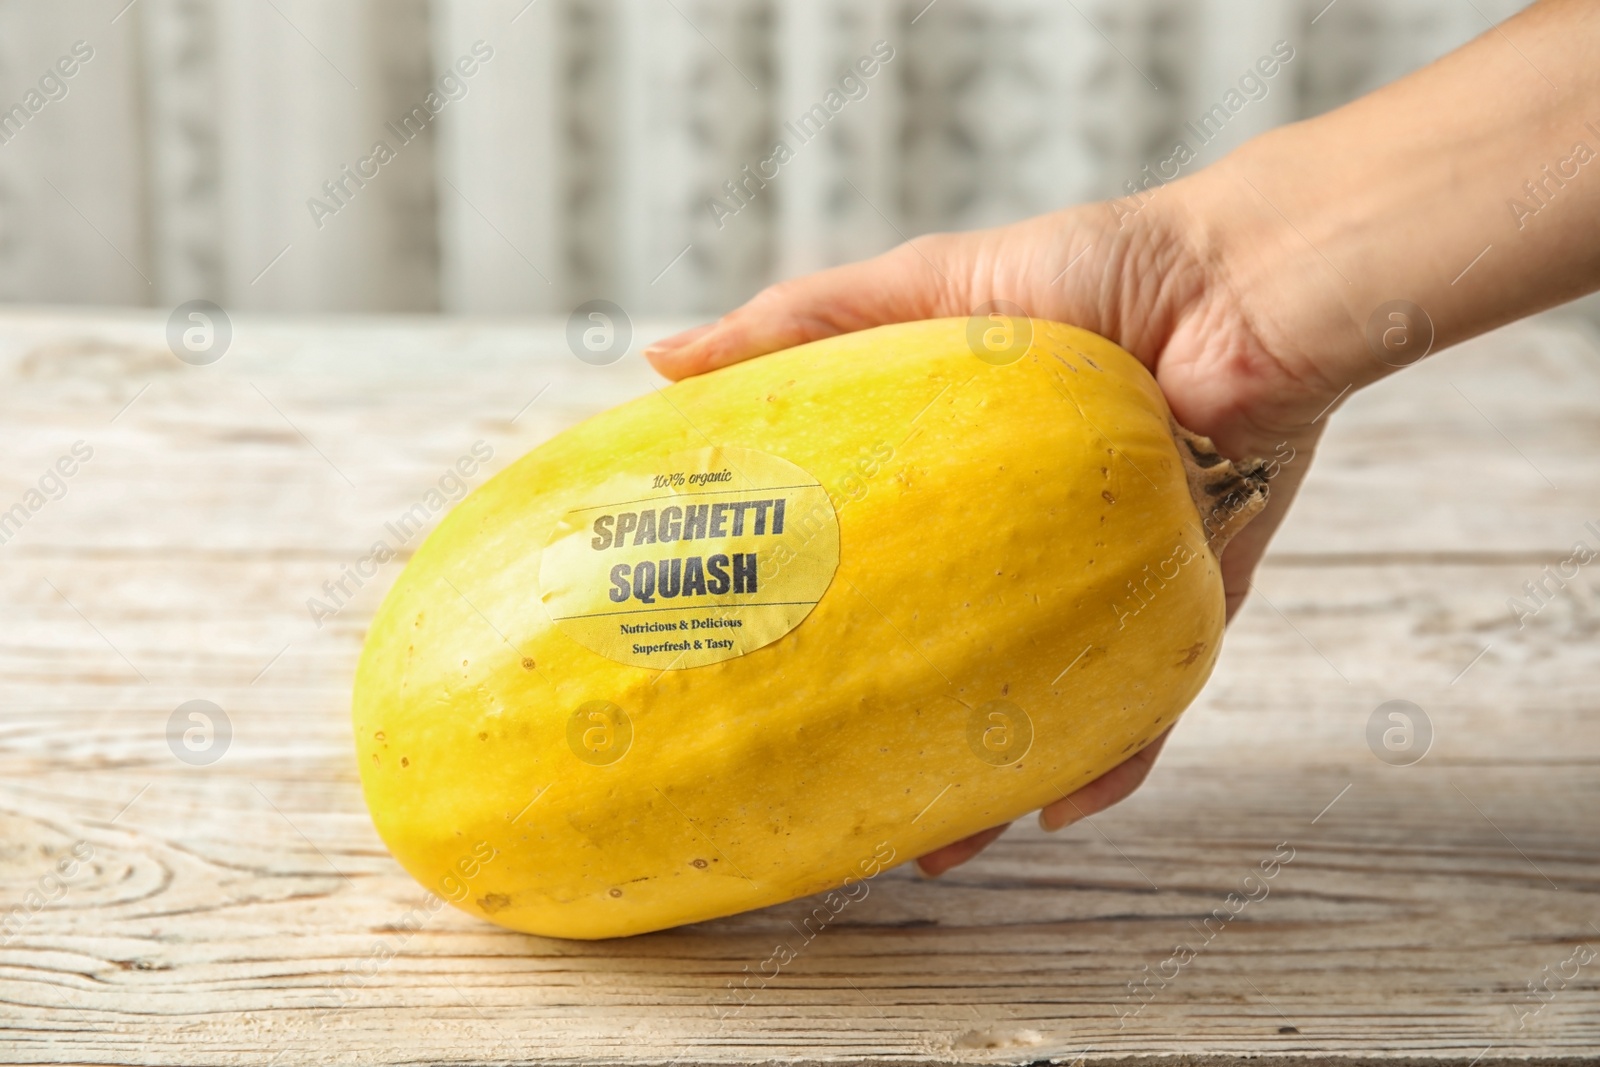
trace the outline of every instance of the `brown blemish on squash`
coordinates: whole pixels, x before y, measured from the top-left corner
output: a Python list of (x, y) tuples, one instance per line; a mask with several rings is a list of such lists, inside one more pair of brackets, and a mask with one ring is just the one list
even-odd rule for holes
[(1185, 650), (1186, 655), (1179, 665), (1186, 666), (1192, 665), (1207, 647), (1205, 642), (1197, 642)]
[(699, 869), (706, 869), (709, 867), (709, 863), (703, 858), (697, 858), (691, 861), (691, 865)]
[(408, 757), (402, 756), (400, 762), (402, 767), (404, 768), (409, 766), (409, 761)]
[(535, 660), (529, 657), (524, 657), (521, 661), (521, 666), (526, 670), (533, 670), (536, 665)]
[(494, 914), (510, 905), (510, 899), (506, 894), (491, 893), (478, 899), (477, 903), (481, 910), (488, 914)]

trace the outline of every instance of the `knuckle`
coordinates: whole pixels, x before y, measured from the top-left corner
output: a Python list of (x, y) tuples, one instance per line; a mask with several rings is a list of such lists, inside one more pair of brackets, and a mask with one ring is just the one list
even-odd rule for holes
[(767, 286), (758, 292), (740, 311), (751, 308), (768, 308), (790, 304), (796, 300), (800, 294), (800, 283), (795, 279), (786, 279)]

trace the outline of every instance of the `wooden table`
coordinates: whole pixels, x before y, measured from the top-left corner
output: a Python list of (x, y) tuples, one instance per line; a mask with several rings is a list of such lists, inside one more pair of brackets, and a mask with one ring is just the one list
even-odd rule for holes
[[(560, 428), (651, 386), (639, 359), (588, 367), (566, 352), (561, 323), (238, 318), (231, 350), (209, 367), (182, 364), (166, 349), (163, 314), (9, 312), (0, 317), (0, 509), (9, 508), (80, 440), (93, 452), (0, 550), (0, 1056), (2, 1062), (318, 1064), (530, 1062), (560, 1064), (1164, 1062), (1595, 1062), (1600, 1032), (1600, 560), (1585, 568), (1520, 628), (1506, 601), (1600, 527), (1600, 349), (1591, 333), (1557, 318), (1519, 326), (1403, 373), (1335, 415), (1322, 456), (1208, 687), (1133, 800), (1054, 837), (1021, 825), (977, 861), (934, 883), (894, 870), (752, 997), (729, 991), (787, 938), (805, 903), (616, 943), (566, 943), (497, 930), (449, 908), (408, 923), (424, 892), (390, 860), (367, 820), (352, 758), (347, 691), (367, 619), (400, 566), (390, 562), (320, 627), (307, 608), (477, 441), (493, 448), (493, 471)], [(1434, 737), (1421, 762), (1375, 756), (1367, 727), (1377, 705), (1400, 698), (1421, 707)], [(224, 708), (232, 738), (209, 766), (175, 758), (168, 722), (191, 699)], [(1293, 853), (1268, 883), (1244, 881), (1265, 862)]]

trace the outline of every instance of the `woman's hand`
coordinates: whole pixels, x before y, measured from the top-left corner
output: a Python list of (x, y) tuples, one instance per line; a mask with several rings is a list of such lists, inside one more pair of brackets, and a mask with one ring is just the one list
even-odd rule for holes
[[(1132, 216), (1110, 204), (1086, 205), (990, 231), (920, 237), (881, 256), (775, 285), (716, 323), (690, 330), (644, 350), (657, 370), (674, 380), (829, 336), (896, 322), (967, 315), (990, 301), (1010, 301), (1032, 317), (1075, 324), (1107, 337), (1132, 352), (1152, 370), (1180, 424), (1211, 439), (1230, 458), (1279, 458), (1268, 509), (1229, 544), (1222, 568), (1230, 616), (1246, 595), (1252, 571), (1303, 474), (1319, 427), (1314, 421), (1341, 388), (1306, 373), (1281, 341), (1271, 337), (1236, 294), (1204, 235), (1184, 223), (1186, 185), (1162, 189)], [(1042, 810), (1040, 824), (1052, 831), (1111, 806), (1143, 783), (1166, 735), (1105, 775)], [(1001, 825), (920, 858), (922, 872), (936, 875), (967, 860), (1004, 832)]]

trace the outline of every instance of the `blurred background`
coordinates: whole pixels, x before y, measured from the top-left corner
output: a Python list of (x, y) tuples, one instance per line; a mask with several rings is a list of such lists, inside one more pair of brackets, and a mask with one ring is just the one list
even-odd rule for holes
[[(1085, 199), (1117, 195), (1185, 134), (1282, 41), (1293, 54), (1272, 77), (1249, 82), (1190, 170), (1267, 127), (1325, 111), (1432, 60), (1524, 6), (1508, 0), (439, 0), (0, 0), (0, 302), (165, 306), (204, 297), (236, 311), (563, 313), (589, 298), (613, 299), (635, 314), (719, 313), (780, 277), (875, 253), (918, 233), (999, 223)], [(776, 140), (788, 143), (793, 158), (771, 160)]]

